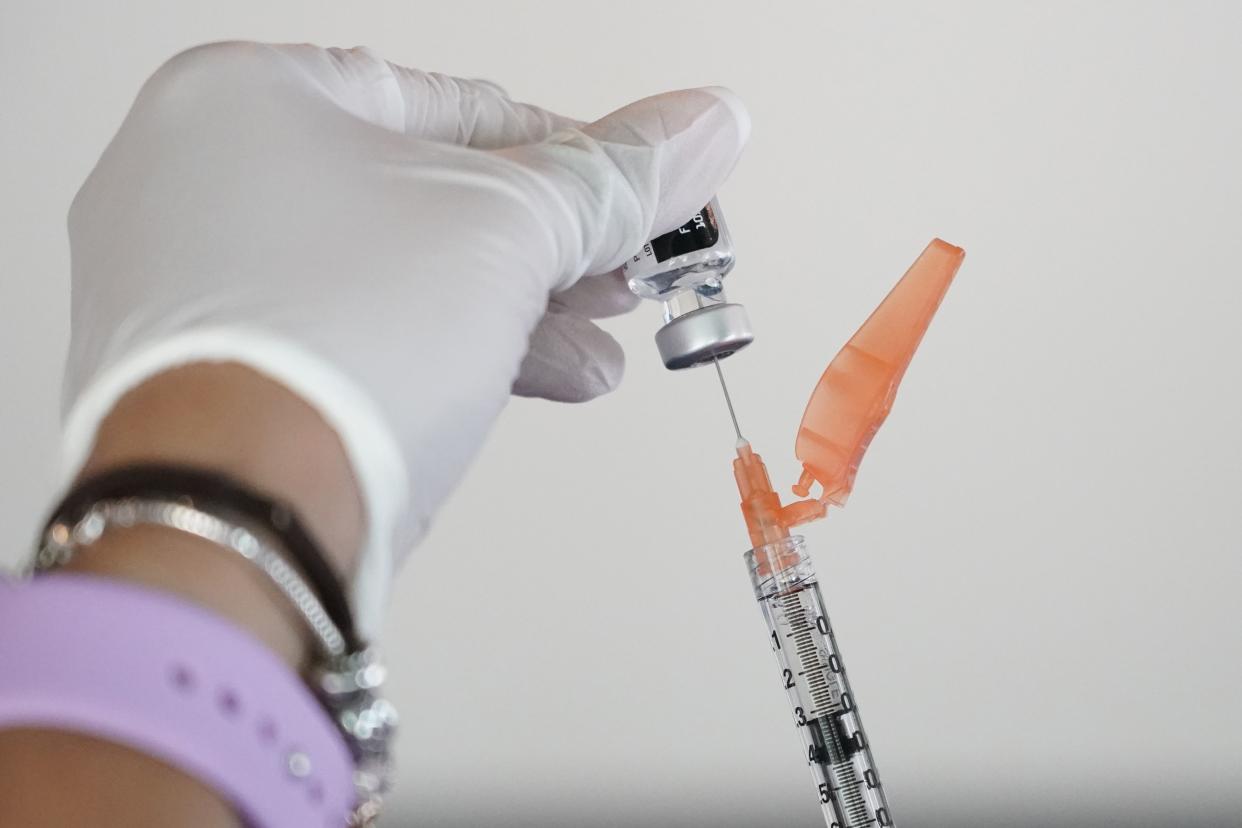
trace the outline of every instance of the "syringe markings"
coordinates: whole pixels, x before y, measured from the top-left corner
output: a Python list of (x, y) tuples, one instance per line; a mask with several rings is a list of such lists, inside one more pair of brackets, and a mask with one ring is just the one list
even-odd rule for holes
[(808, 620), (808, 615), (801, 598), (801, 591), (782, 595), (782, 606), (791, 628), (791, 634), (795, 642), (795, 650), (802, 668), (798, 675), (805, 675), (815, 706), (813, 715), (824, 715), (842, 712), (840, 705), (836, 703), (830, 682), (822, 670), (807, 669), (808, 665), (818, 664), (818, 646)]
[(850, 820), (850, 826), (860, 828), (865, 825), (874, 824), (876, 820), (870, 813), (865, 799), (861, 790), (862, 780), (858, 779), (852, 764), (848, 762), (843, 762), (833, 766), (831, 771), (839, 793), (840, 799)]

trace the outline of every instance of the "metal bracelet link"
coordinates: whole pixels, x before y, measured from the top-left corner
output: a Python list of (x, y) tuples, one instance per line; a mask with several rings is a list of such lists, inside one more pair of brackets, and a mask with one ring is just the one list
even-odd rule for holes
[(392, 779), (391, 749), (398, 721), (396, 709), (377, 693), (386, 677), (386, 671), (373, 650), (368, 648), (360, 652), (349, 654), (331, 663), (314, 668), (311, 677), (313, 687), (325, 708), (331, 712), (338, 727), (346, 736), (355, 757), (354, 782), (361, 804), (350, 825), (369, 826), (377, 815), (383, 794), (391, 787)]

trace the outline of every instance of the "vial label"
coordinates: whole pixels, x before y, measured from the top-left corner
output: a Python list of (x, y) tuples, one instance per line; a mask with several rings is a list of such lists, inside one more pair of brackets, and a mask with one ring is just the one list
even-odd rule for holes
[(657, 262), (663, 262), (674, 257), (713, 247), (720, 238), (719, 226), (710, 203), (687, 222), (676, 229), (654, 239), (648, 242)]

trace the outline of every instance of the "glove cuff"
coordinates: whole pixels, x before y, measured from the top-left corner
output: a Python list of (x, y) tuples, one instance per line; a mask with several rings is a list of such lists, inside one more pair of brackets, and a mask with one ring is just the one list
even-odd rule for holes
[(350, 590), (355, 620), (362, 640), (375, 641), (380, 630), (393, 576), (394, 548), (399, 539), (421, 536), (421, 527), (402, 527), (402, 516), (409, 501), (409, 478), (399, 443), (382, 414), (365, 391), (331, 365), (300, 346), (262, 332), (244, 328), (220, 327), (190, 330), (133, 350), (98, 372), (71, 402), (62, 427), (62, 488), (76, 478), (87, 459), (100, 424), (124, 394), (151, 377), (175, 367), (196, 362), (238, 362), (285, 386), (312, 406), (338, 434), (358, 484), (365, 511), (366, 527), (358, 568)]

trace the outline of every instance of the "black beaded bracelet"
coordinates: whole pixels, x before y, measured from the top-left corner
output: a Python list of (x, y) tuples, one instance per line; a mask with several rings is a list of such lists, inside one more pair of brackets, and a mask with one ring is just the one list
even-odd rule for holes
[(127, 498), (157, 498), (180, 502), (207, 512), (231, 512), (264, 528), (279, 542), (315, 592), (324, 610), (340, 632), (350, 653), (365, 648), (358, 638), (344, 590), (318, 545), (289, 506), (254, 490), (225, 475), (192, 467), (157, 464), (136, 464), (101, 473), (78, 482), (57, 505), (44, 527), (43, 536), (56, 523), (75, 525), (97, 502)]

